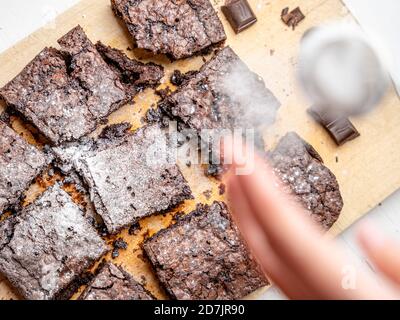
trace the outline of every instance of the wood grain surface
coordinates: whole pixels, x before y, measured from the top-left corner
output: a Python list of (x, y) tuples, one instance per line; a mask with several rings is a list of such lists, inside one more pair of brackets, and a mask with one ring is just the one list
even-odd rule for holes
[[(295, 74), (300, 39), (305, 31), (311, 27), (334, 20), (346, 19), (352, 21), (353, 19), (340, 0), (314, 0), (302, 1), (296, 0), (277, 1), (249, 0), (258, 18), (258, 22), (253, 27), (236, 36), (219, 10), (223, 0), (211, 0), (221, 17), (228, 36), (227, 42), (250, 68), (264, 78), (266, 84), (282, 103), (277, 122), (265, 133), (266, 144), (271, 146), (288, 131), (295, 131), (315, 147), (324, 159), (326, 164), (338, 178), (345, 204), (341, 217), (332, 229), (332, 234), (337, 234), (345, 229), (356, 220), (400, 187), (400, 103), (392, 87), (380, 107), (364, 117), (352, 120), (361, 133), (361, 137), (341, 147), (337, 147), (322, 128), (318, 125), (305, 113), (309, 105), (298, 87)], [(172, 63), (163, 56), (153, 57), (149, 54), (140, 50), (126, 50), (133, 45), (124, 25), (114, 17), (108, 0), (83, 0), (57, 18), (54, 22), (39, 30), (0, 55), (0, 87), (18, 74), (27, 63), (46, 46), (57, 46), (56, 40), (79, 23), (94, 43), (98, 40), (125, 51), (128, 55), (163, 64), (167, 72), (162, 88), (169, 85), (169, 76), (175, 68), (184, 71), (198, 69), (203, 63), (201, 56)], [(174, 214), (178, 211), (190, 212), (198, 202), (209, 203), (216, 199), (224, 199), (218, 193), (218, 181), (207, 179), (203, 174), (203, 168), (196, 166), (189, 168), (181, 164), (183, 173), (189, 182), (195, 195), (195, 200), (186, 202), (171, 213), (151, 217), (140, 221), (141, 231), (136, 235), (129, 235), (126, 229), (117, 237), (123, 237), (129, 245), (114, 262), (123, 265), (138, 281), (142, 281), (158, 298), (166, 298), (140, 248), (144, 238), (171, 224)], [(149, 107), (157, 102), (158, 98), (152, 90), (147, 90), (135, 98), (134, 104), (127, 105), (112, 114), (109, 118), (109, 123), (131, 122), (136, 129), (142, 125), (141, 119)], [(280, 22), (280, 14), (283, 7), (288, 6), (293, 8), (300, 5), (307, 18), (293, 31)], [(18, 298), (5, 280), (0, 279), (0, 299)], [(28, 202), (34, 199), (52, 181), (34, 185), (28, 193)], [(17, 131), (26, 133), (24, 126), (19, 120), (12, 124)], [(208, 190), (213, 190), (209, 199), (203, 193)], [(28, 141), (35, 143), (33, 137), (27, 134)], [(105, 259), (111, 259), (109, 254)]]

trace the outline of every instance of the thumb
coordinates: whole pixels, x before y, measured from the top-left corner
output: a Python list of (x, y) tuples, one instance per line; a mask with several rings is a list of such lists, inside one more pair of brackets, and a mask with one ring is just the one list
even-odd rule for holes
[(358, 234), (358, 239), (360, 244), (375, 266), (391, 280), (400, 286), (400, 243), (388, 238), (384, 235), (371, 223), (367, 222), (360, 227)]

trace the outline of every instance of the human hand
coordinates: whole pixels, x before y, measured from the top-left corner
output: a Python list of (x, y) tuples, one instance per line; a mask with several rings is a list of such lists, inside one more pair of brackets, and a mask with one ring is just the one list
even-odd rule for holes
[[(377, 279), (373, 276), (359, 270), (354, 265), (355, 273), (355, 286), (350, 288), (343, 285), (344, 271), (353, 265), (345, 256), (343, 249), (331, 239), (308, 217), (309, 213), (304, 210), (279, 188), (279, 182), (268, 165), (260, 158), (251, 154), (245, 147), (240, 149), (227, 142), (224, 146), (224, 154), (232, 159), (233, 163), (225, 179), (228, 189), (229, 204), (235, 219), (250, 249), (257, 259), (269, 279), (274, 283), (291, 299), (400, 299), (400, 246), (386, 239), (370, 226), (366, 225), (360, 230), (359, 235), (360, 242), (372, 261), (384, 275)], [(243, 175), (236, 174), (242, 167), (252, 168), (249, 174)]]

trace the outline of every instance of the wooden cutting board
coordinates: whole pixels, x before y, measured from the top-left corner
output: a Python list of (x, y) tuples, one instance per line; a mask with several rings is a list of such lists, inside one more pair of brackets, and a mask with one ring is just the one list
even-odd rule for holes
[[(400, 187), (400, 103), (392, 87), (380, 107), (362, 118), (352, 120), (361, 133), (361, 137), (341, 147), (337, 147), (322, 128), (313, 121), (306, 113), (308, 104), (297, 86), (295, 75), (299, 42), (303, 33), (309, 28), (329, 21), (341, 19), (354, 20), (340, 0), (249, 0), (258, 18), (258, 22), (253, 27), (236, 36), (219, 10), (224, 0), (211, 0), (221, 17), (228, 36), (227, 42), (247, 64), (254, 71), (263, 77), (267, 85), (282, 103), (277, 122), (264, 134), (268, 145), (273, 145), (277, 139), (288, 131), (295, 131), (315, 147), (324, 159), (326, 164), (338, 178), (345, 204), (341, 217), (332, 229), (333, 234), (339, 233)], [(56, 40), (79, 23), (93, 42), (100, 40), (107, 44), (124, 50), (127, 54), (163, 64), (167, 72), (162, 88), (168, 85), (169, 76), (174, 69), (185, 71), (197, 69), (204, 63), (201, 57), (171, 63), (163, 56), (154, 57), (140, 50), (126, 50), (133, 45), (128, 33), (119, 20), (114, 17), (108, 0), (83, 0), (47, 26), (37, 31), (7, 51), (0, 55), (0, 87), (12, 79), (45, 46), (57, 46)], [(141, 229), (137, 235), (131, 235), (125, 230), (120, 234), (129, 244), (128, 249), (120, 252), (120, 256), (112, 261), (121, 264), (159, 298), (166, 298), (165, 294), (160, 288), (149, 265), (143, 257), (140, 246), (144, 238), (171, 224), (174, 213), (181, 210), (188, 214), (198, 202), (209, 203), (216, 199), (224, 199), (218, 192), (219, 181), (206, 179), (200, 167), (181, 165), (181, 169), (189, 182), (195, 195), (195, 200), (186, 202), (172, 213), (147, 218), (140, 222)], [(135, 128), (142, 125), (141, 118), (149, 107), (159, 99), (152, 90), (147, 90), (135, 98), (135, 103), (124, 107), (109, 116), (109, 124), (129, 120)], [(293, 31), (280, 21), (280, 14), (283, 7), (294, 8), (299, 5), (307, 18)], [(0, 299), (18, 298), (4, 279), (0, 279)], [(34, 199), (50, 182), (43, 182), (31, 188), (28, 194), (28, 202)], [(30, 142), (35, 143), (33, 137), (26, 133), (24, 126), (20, 121), (14, 121), (13, 126), (18, 132), (25, 132), (25, 136)], [(203, 193), (211, 189), (211, 198)]]

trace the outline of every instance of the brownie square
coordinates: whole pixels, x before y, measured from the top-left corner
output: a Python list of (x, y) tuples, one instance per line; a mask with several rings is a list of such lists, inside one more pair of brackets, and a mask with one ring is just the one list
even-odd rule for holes
[(325, 228), (328, 229), (333, 225), (338, 218), (343, 207), (343, 200), (340, 193), (339, 185), (333, 173), (324, 165), (321, 157), (315, 149), (301, 138), (295, 132), (290, 132), (281, 139), (275, 149), (269, 153), (268, 158), (276, 174), (280, 177), (287, 192), (292, 193), (295, 197), (310, 213), (311, 217)]
[(133, 277), (123, 269), (111, 263), (105, 263), (100, 269), (98, 273), (79, 297), (80, 300), (154, 300), (154, 298), (143, 286), (133, 279)]
[(66, 299), (71, 293), (68, 288), (78, 282), (80, 275), (107, 251), (105, 243), (83, 217), (83, 213), (66, 192), (57, 184), (45, 191), (34, 203), (23, 209), (19, 215), (5, 220), (0, 224), (0, 271), (20, 293), (24, 298), (35, 300)]
[(14, 131), (0, 120), (0, 216), (3, 211), (12, 207), (17, 204), (22, 197), (24, 192), (35, 178), (41, 173), (48, 163), (48, 158), (40, 150), (29, 144)]
[(78, 26), (58, 40), (62, 50), (47, 47), (27, 65), (22, 72), (0, 90), (0, 94), (9, 106), (13, 107), (26, 119), (32, 123), (54, 144), (75, 140), (93, 131), (102, 120), (106, 118), (109, 114), (128, 101), (130, 97), (127, 93), (117, 74), (109, 67), (95, 47), (85, 34), (82, 28)]
[(268, 284), (258, 265), (250, 254), (237, 229), (233, 222), (225, 204), (221, 202), (214, 202), (211, 206), (205, 205), (198, 205), (196, 210), (181, 219), (174, 225), (158, 233), (144, 243), (144, 249), (156, 271), (158, 278), (171, 296), (176, 299), (194, 300), (223, 299), (240, 299), (261, 287)]
[[(179, 121), (189, 128), (199, 133), (203, 129), (212, 129), (255, 128), (273, 123), (275, 119), (276, 112), (281, 104), (272, 93), (266, 88), (263, 80), (245, 65), (229, 46), (220, 51), (196, 73), (173, 93), (159, 103), (159, 108), (170, 117)], [(238, 95), (236, 91), (241, 91)]]
[(225, 40), (226, 36), (223, 26), (209, 0), (183, 0), (179, 1), (169, 0), (143, 0), (139, 1), (125, 0), (111, 0), (113, 10), (116, 16), (120, 17), (127, 27), (134, 40), (135, 45), (139, 48), (149, 50), (156, 54), (160, 53), (169, 55), (174, 59), (180, 59), (188, 57), (201, 52)]
[(90, 156), (82, 157), (75, 166), (83, 177), (90, 190), (98, 214), (102, 217), (107, 228), (110, 233), (116, 233), (122, 228), (135, 222), (141, 218), (158, 212), (162, 212), (175, 206), (192, 197), (190, 188), (177, 165), (158, 161), (164, 145), (165, 136), (159, 127), (154, 125), (139, 129), (134, 133), (129, 132), (125, 137), (117, 139), (112, 138)]

